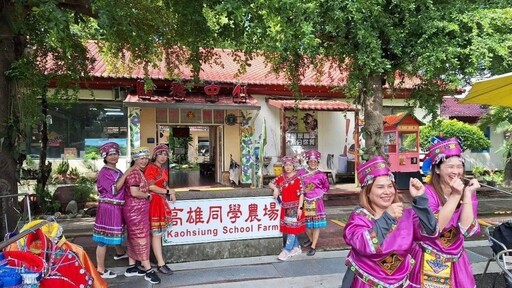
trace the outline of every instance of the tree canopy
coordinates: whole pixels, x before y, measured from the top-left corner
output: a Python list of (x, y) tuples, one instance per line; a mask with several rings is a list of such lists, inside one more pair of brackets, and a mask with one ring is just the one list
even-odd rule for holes
[(348, 84), (341, 88), (364, 109), (365, 126), (362, 134), (369, 154), (382, 154), (382, 100), (385, 92), (382, 87), (390, 87), (392, 96), (398, 94), (406, 76), (418, 78), (413, 92), (408, 99), (410, 106), (425, 108), (436, 120), (442, 96), (453, 93), (457, 87), (466, 83), (472, 76), (489, 72), (498, 73), (511, 69), (512, 34), (510, 29), (512, 22), (510, 1), (341, 1), (322, 0), (306, 1), (290, 0), (250, 1), (228, 0), (219, 5), (217, 11), (222, 15), (215, 18), (220, 34), (237, 40), (235, 45), (248, 53), (263, 51), (275, 71), (286, 72), (290, 81), (296, 85), (306, 68), (310, 66), (319, 68), (332, 62), (338, 69), (348, 72)]

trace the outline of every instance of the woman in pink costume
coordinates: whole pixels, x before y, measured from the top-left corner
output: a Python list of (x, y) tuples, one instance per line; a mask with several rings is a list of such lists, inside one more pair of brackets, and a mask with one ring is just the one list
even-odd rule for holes
[(285, 247), (279, 255), (277, 259), (284, 261), (288, 260), (291, 257), (301, 254), (302, 252), (297, 236), (305, 232), (305, 221), (303, 213), (303, 191), (300, 176), (295, 169), (296, 160), (294, 157), (286, 156), (281, 159), (284, 166), (284, 173), (273, 180), (268, 186), (274, 191), (273, 195), (276, 200), (281, 194), (280, 230), (283, 233), (287, 235)]
[(125, 251), (120, 245), (124, 242), (124, 223), (122, 213), (122, 208), (125, 202), (125, 189), (123, 186), (128, 173), (123, 174), (116, 166), (119, 159), (120, 153), (119, 145), (114, 142), (107, 142), (99, 148), (101, 156), (104, 160), (105, 166), (99, 171), (97, 179), (97, 187), (99, 195), (98, 201), (99, 203), (93, 231), (93, 240), (98, 243), (96, 251), (97, 269), (102, 278), (113, 278), (118, 275), (105, 268), (105, 256), (108, 245), (113, 245), (116, 250), (116, 254), (115, 259), (127, 258)]
[(347, 270), (343, 282), (342, 288), (355, 287), (409, 287), (409, 274), (415, 262), (410, 253), (416, 239), (421, 235), (437, 235), (437, 225), (436, 220), (428, 205), (428, 198), (424, 195), (425, 188), (419, 179), (411, 178), (409, 187), (411, 196), (413, 197), (412, 208), (404, 209), (403, 203), (400, 202), (393, 176), (385, 159), (378, 155), (357, 168), (358, 179), (362, 187), (359, 204), (351, 214), (344, 230), (344, 239), (352, 248), (346, 259)]
[(311, 246), (306, 256), (311, 256), (315, 255), (318, 241), (320, 233), (320, 229), (327, 226), (326, 213), (325, 207), (323, 201), (323, 195), (329, 190), (330, 186), (326, 176), (323, 172), (318, 169), (318, 165), (321, 158), (321, 153), (315, 150), (310, 150), (305, 153), (306, 160), (308, 166), (304, 175), (301, 176), (305, 193), (304, 198), (304, 210), (306, 222), (306, 232), (308, 239), (304, 244), (305, 248)]
[(158, 263), (157, 262), (159, 272), (165, 274), (173, 274), (173, 272), (166, 264), (163, 258), (162, 247), (162, 234), (172, 225), (171, 213), (171, 209), (167, 201), (167, 197), (170, 197), (173, 202), (176, 201), (175, 192), (170, 189), (169, 184), (169, 179), (168, 170), (165, 166), (168, 159), (168, 146), (162, 143), (154, 148), (151, 161), (146, 168), (144, 173), (149, 185), (149, 189), (152, 196), (150, 204), (150, 219), (152, 248)]
[(464, 164), (462, 155), (463, 151), (457, 138), (450, 138), (434, 144), (430, 147), (427, 157), (431, 163), (431, 171), (432, 175), (425, 193), (429, 199), (429, 206), (438, 219), (440, 232), (438, 237), (434, 238), (421, 237), (412, 253), (413, 257), (419, 261), (411, 275), (411, 282), (419, 287), (429, 287), (442, 288), (446, 287), (459, 288), (471, 288), (476, 286), (469, 259), (464, 249), (464, 238), (472, 236), (480, 230), (477, 219), (477, 204), (476, 189), (481, 187), (476, 179), (471, 180), (465, 187), (463, 180)]
[[(150, 250), (150, 216), (149, 211), (151, 196), (148, 183), (144, 176), (143, 172), (149, 161), (149, 150), (145, 147), (141, 147), (131, 150), (132, 162), (134, 167), (129, 173), (125, 182), (125, 204), (123, 207), (123, 214), (127, 229), (127, 244), (129, 260), (129, 266), (125, 272), (125, 276), (129, 277), (134, 276), (144, 276), (147, 281), (153, 284), (160, 284), (160, 279), (156, 273), (151, 267), (149, 258)], [(140, 261), (145, 270), (139, 269), (136, 265), (136, 261)]]

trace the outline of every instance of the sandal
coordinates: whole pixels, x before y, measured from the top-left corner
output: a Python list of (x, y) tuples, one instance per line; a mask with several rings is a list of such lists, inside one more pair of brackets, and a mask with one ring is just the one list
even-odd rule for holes
[(307, 256), (311, 256), (315, 255), (316, 251), (316, 249), (314, 248), (310, 248), (308, 252), (307, 251)]

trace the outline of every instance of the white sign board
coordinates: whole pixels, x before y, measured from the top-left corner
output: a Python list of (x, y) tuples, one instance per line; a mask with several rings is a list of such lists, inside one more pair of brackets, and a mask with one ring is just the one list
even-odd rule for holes
[(227, 198), (192, 200), (179, 200), (171, 205), (173, 226), (166, 231), (163, 236), (163, 245), (174, 245), (224, 241), (246, 239), (252, 239), (276, 237), (280, 237), (279, 224), (280, 207), (271, 196), (265, 196), (261, 197)]

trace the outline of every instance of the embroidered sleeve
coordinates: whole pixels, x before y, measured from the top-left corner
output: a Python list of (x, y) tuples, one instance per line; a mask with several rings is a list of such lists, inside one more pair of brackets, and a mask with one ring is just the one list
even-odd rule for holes
[(97, 186), (98, 192), (101, 196), (102, 195), (110, 193), (114, 195), (117, 193), (115, 186), (117, 178), (114, 174), (104, 168), (100, 172), (97, 179)]
[(158, 168), (154, 165), (148, 165), (144, 172), (144, 175), (147, 180), (149, 185), (154, 185), (155, 183), (159, 177), (159, 173)]
[(134, 170), (127, 176), (126, 180), (127, 186), (132, 187), (139, 187), (142, 181), (142, 177), (141, 173), (135, 170)]
[(464, 237), (470, 237), (476, 234), (480, 229), (479, 224), (475, 218), (468, 227), (462, 227), (459, 222), (459, 228)]
[(305, 193), (304, 188), (303, 182), (301, 178), (299, 177), (298, 176), (297, 181), (299, 181), (299, 189), (297, 191), (297, 195), (299, 196)]
[(362, 255), (373, 255), (381, 252), (381, 245), (388, 233), (393, 230), (395, 221), (391, 216), (383, 216), (381, 220), (377, 220), (363, 208), (357, 207), (351, 215), (344, 230), (344, 238), (345, 242)]
[(476, 234), (480, 231), (480, 225), (479, 225), (477, 216), (478, 202), (476, 195), (477, 194), (473, 194), (472, 197), (473, 214), (474, 218), (469, 227), (462, 227), (459, 222), (459, 228), (464, 237), (470, 237)]
[(326, 175), (322, 171), (323, 177), (321, 178), (322, 184), (322, 189), (323, 193), (325, 193), (330, 190), (330, 185)]

